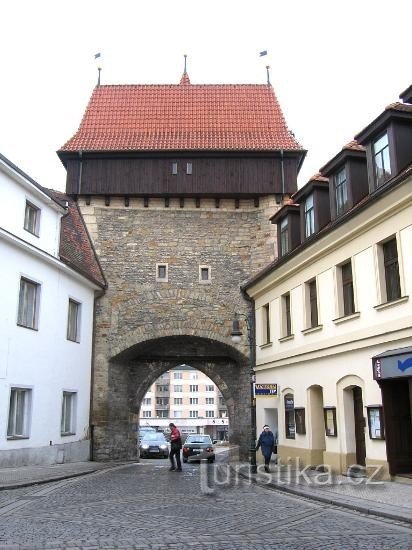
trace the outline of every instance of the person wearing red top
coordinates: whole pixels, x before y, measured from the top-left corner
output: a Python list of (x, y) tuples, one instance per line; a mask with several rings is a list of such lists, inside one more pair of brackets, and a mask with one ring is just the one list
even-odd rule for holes
[[(180, 431), (178, 429), (173, 423), (169, 423), (169, 427), (171, 431), (171, 447), (169, 457), (171, 464), (170, 470), (175, 470), (181, 472), (182, 470), (180, 454), (182, 447), (182, 443)], [(176, 461), (177, 467), (175, 465), (174, 457), (176, 457)]]

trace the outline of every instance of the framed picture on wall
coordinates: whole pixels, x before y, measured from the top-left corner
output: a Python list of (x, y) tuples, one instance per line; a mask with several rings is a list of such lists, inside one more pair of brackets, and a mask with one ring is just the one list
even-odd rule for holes
[(374, 406), (367, 406), (368, 421), (369, 431), (369, 437), (372, 439), (378, 439), (380, 440), (385, 439), (384, 427), (383, 414), (383, 408), (379, 405)]
[(337, 437), (337, 433), (336, 412), (336, 407), (324, 407), (324, 412), (325, 432), (326, 436)]
[(302, 407), (294, 408), (295, 418), (296, 433), (302, 435), (306, 434), (305, 417), (305, 408)]

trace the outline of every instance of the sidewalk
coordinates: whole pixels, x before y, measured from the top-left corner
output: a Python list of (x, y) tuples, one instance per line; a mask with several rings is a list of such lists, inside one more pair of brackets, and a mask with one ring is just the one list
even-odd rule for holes
[(0, 490), (12, 489), (61, 480), (67, 478), (79, 476), (101, 470), (108, 469), (122, 465), (118, 462), (88, 462), (81, 462), (58, 464), (43, 466), (30, 466), (14, 468), (0, 468)]
[(362, 512), (405, 522), (412, 523), (412, 483), (396, 481), (375, 482), (365, 477), (350, 477), (342, 475), (329, 476), (318, 471), (312, 470), (305, 471), (304, 475), (297, 470), (285, 465), (279, 466), (275, 464), (270, 464), (270, 473), (265, 473), (263, 465), (258, 464), (258, 474), (250, 474), (250, 465), (246, 463), (231, 463), (231, 467), (241, 476), (262, 485), (269, 486), (283, 491), (302, 496), (322, 502), (356, 510)]

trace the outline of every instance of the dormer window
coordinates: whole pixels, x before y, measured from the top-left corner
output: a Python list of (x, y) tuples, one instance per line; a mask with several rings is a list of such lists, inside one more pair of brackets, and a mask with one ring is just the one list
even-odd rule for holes
[(281, 255), (282, 255), (286, 254), (289, 250), (289, 242), (288, 227), (289, 223), (288, 222), (288, 218), (286, 217), (281, 220), (280, 225), (280, 241)]
[(386, 133), (373, 142), (372, 148), (373, 152), (373, 159), (374, 169), (375, 183), (377, 187), (381, 185), (387, 181), (391, 176), (391, 172), (389, 151), (389, 147), (388, 134)]
[(334, 177), (335, 198), (336, 202), (336, 214), (339, 215), (346, 211), (348, 206), (348, 190), (347, 183), (346, 168), (342, 168)]
[(305, 236), (308, 237), (312, 235), (315, 231), (314, 222), (314, 211), (313, 192), (306, 199), (304, 208), (305, 218)]

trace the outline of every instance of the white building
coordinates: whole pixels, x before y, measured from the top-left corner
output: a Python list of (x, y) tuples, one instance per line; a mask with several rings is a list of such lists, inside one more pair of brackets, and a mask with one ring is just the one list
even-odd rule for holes
[(89, 459), (89, 413), (94, 299), (104, 286), (104, 279), (75, 204), (63, 202), (67, 197), (45, 190), (4, 157), (0, 155), (0, 260), (2, 280), (0, 297), (0, 467), (30, 465), (82, 460)]
[(140, 411), (140, 426), (147, 425), (162, 429), (167, 428), (170, 422), (175, 423), (180, 429), (183, 434), (194, 433), (205, 433), (211, 435), (212, 439), (228, 440), (229, 435), (228, 414), (226, 405), (220, 392), (212, 380), (203, 373), (187, 365), (181, 365), (162, 374), (150, 388), (143, 399)]
[(354, 463), (371, 471), (379, 467), (379, 474), (385, 477), (412, 473), (412, 175), (412, 104), (410, 88), (401, 96), (405, 102), (391, 105), (336, 156), (271, 219), (278, 227), (278, 259), (246, 285), (247, 292), (255, 301), (256, 327), (256, 382), (278, 384), (278, 397), (257, 397), (257, 426), (267, 422), (278, 425), (279, 437), (278, 451), (282, 460), (299, 458), (301, 465), (329, 465), (334, 472), (346, 472)]

